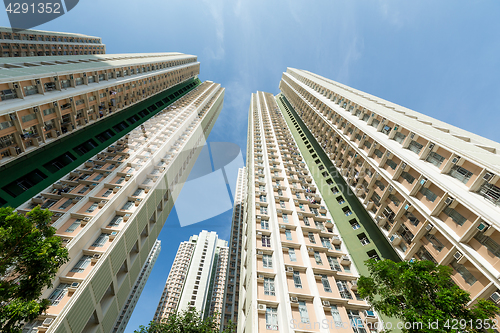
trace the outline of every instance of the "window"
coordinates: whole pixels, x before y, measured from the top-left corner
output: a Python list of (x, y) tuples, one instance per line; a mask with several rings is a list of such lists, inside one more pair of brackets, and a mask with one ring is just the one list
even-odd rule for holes
[(391, 159), (387, 159), (386, 162), (386, 163), (391, 169), (395, 170), (397, 166), (397, 164), (393, 161)]
[(460, 264), (455, 260), (451, 262), (451, 266), (460, 274), (467, 284), (471, 285), (472, 286), (477, 280), (464, 265)]
[(349, 222), (351, 226), (354, 230), (361, 228), (361, 227), (357, 220), (353, 220), (349, 221)]
[(102, 247), (107, 242), (109, 238), (109, 234), (103, 233), (101, 233), (101, 234), (94, 242), (91, 246), (92, 247)]
[(72, 203), (72, 199), (69, 199), (65, 201), (58, 209), (64, 210), (65, 209), (69, 207)]
[(310, 243), (316, 244), (315, 237), (314, 238), (314, 233), (309, 232), (308, 235), (308, 236)]
[(62, 300), (66, 294), (67, 290), (70, 285), (65, 283), (60, 283), (56, 289), (52, 292), (48, 299), (51, 303), (52, 306), (55, 306), (59, 304), (60, 300)]
[(293, 274), (293, 279), (295, 288), (297, 288), (301, 289), (302, 287), (301, 279), (300, 277), (300, 273), (298, 271), (294, 271)]
[(65, 232), (70, 233), (74, 232), (81, 224), (81, 219), (78, 219), (74, 221), (65, 231)]
[(89, 186), (85, 186), (83, 187), (76, 193), (80, 194), (84, 194), (89, 188)]
[(374, 153), (378, 158), (382, 158), (383, 154), (382, 151), (378, 150), (380, 149), (376, 149), (375, 148)]
[(444, 246), (434, 235), (427, 233), (425, 236), (426, 238), (438, 252), (441, 252), (444, 247)]
[(320, 265), (324, 265), (323, 264), (320, 253), (317, 251), (315, 251), (314, 254), (315, 259), (316, 263), (316, 264)]
[(267, 202), (267, 197), (264, 195), (260, 195), (260, 201), (263, 202)]
[(411, 151), (417, 154), (420, 154), (421, 150), (423, 147), (423, 145), (413, 140), (412, 140), (407, 148)]
[(331, 270), (336, 271), (342, 271), (337, 258), (335, 257), (327, 256), (327, 257)]
[(262, 246), (265, 247), (271, 247), (270, 240), (270, 236), (268, 235), (262, 235)]
[(307, 216), (306, 218), (304, 215), (303, 220), (305, 226), (310, 226), (309, 220)]
[(113, 227), (117, 226), (123, 221), (123, 217), (121, 216), (116, 215), (110, 222), (107, 226), (109, 227)]
[(322, 245), (323, 245), (323, 247), (327, 248), (332, 250), (333, 249), (329, 238), (324, 237), (320, 237)]
[(289, 222), (287, 214), (282, 214), (283, 221), (284, 223), (288, 223)]
[(351, 323), (352, 330), (356, 333), (366, 333), (365, 329), (358, 310), (349, 310), (351, 309), (347, 310), (349, 319)]
[(434, 152), (430, 152), (426, 159), (426, 161), (427, 161), (439, 168), (442, 164), (445, 159), (444, 157)]
[(266, 220), (261, 219), (261, 228), (265, 230), (269, 230), (269, 222), (270, 221)]
[(488, 249), (488, 251), (489, 251), (497, 257), (500, 258), (500, 245), (491, 238), (487, 236), (480, 232), (479, 232), (473, 237)]
[(288, 250), (289, 258), (291, 262), (296, 262), (297, 260), (295, 250), (294, 248), (289, 248)]
[(91, 213), (98, 207), (98, 203), (92, 203), (90, 207), (86, 210), (86, 213)]
[(444, 213), (450, 217), (456, 223), (461, 226), (467, 221), (467, 219), (454, 209), (449, 207), (445, 207), (443, 210), (443, 214)]
[(412, 175), (407, 172), (403, 171), (401, 174), (401, 177), (406, 180), (409, 184), (412, 184), (415, 180), (415, 179)]
[(438, 196), (435, 194), (427, 188), (423, 187), (422, 186), (419, 192), (425, 196), (429, 201), (434, 202)]
[(395, 206), (398, 207), (400, 203), (400, 201), (398, 197), (392, 194), (388, 194), (390, 195), (388, 197), (390, 201), (392, 201)]
[(397, 132), (394, 137), (393, 139), (397, 142), (401, 144), (403, 144), (404, 140), (405, 140), (406, 136), (400, 132)]
[(36, 119), (36, 114), (33, 113), (25, 116), (23, 116), (21, 118), (23, 123), (26, 122), (28, 122), (32, 120)]
[(132, 201), (127, 201), (121, 209), (122, 210), (128, 210), (132, 207), (134, 206), (134, 202)]
[(275, 283), (274, 278), (265, 277), (264, 280), (264, 294), (266, 295), (275, 296)]
[(337, 307), (336, 305), (331, 305), (331, 314), (333, 318), (334, 324), (335, 322), (335, 327), (338, 328), (343, 326), (343, 322)]
[(261, 206), (260, 209), (260, 213), (264, 215), (267, 215), (267, 207), (265, 207)]
[(287, 229), (285, 230), (286, 240), (292, 240), (292, 237), (291, 230)]
[(282, 208), (286, 208), (285, 202), (282, 200), (280, 200), (280, 207)]
[(363, 233), (362, 233), (358, 235), (357, 236), (362, 245), (364, 246), (368, 244), (370, 244), (370, 242), (366, 235)]
[(51, 108), (43, 110), (43, 114), (46, 116), (51, 114), (54, 113), (55, 113), (55, 109), (54, 108)]
[(263, 267), (266, 268), (273, 268), (272, 261), (272, 255), (263, 254)]
[(450, 176), (457, 179), (463, 183), (466, 184), (469, 180), (473, 174), (473, 173), (462, 167), (455, 165), (455, 167), (454, 165), (449, 173)]
[(324, 289), (325, 292), (332, 292), (329, 281), (328, 282), (328, 278), (327, 275), (322, 275), (322, 277), (321, 279)]
[(84, 271), (86, 267), (90, 264), (91, 260), (91, 256), (87, 255), (84, 255), (75, 265), (71, 270), (70, 272), (80, 273)]
[(113, 190), (110, 189), (106, 190), (106, 192), (101, 196), (105, 197), (107, 197), (113, 192), (111, 191)]
[(337, 280), (337, 282), (336, 282), (340, 295), (343, 299), (353, 299), (351, 293), (350, 295), (349, 288), (347, 282), (348, 281), (341, 280)]
[(269, 330), (278, 330), (278, 323), (277, 312), (277, 308), (274, 308), (266, 307), (266, 329)]
[(92, 180), (97, 181), (103, 178), (104, 175), (100, 173), (101, 174), (99, 174)]
[(413, 226), (418, 226), (418, 225), (420, 221), (410, 212), (406, 211), (405, 214), (405, 215), (409, 221)]
[(302, 324), (303, 323), (309, 323), (309, 318), (305, 301), (299, 301), (299, 312)]

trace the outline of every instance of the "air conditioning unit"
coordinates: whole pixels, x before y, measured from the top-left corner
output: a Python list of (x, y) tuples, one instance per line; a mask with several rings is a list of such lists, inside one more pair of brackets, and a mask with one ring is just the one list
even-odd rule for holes
[(434, 234), (435, 233), (435, 229), (433, 225), (432, 224), (428, 224), (425, 228), (425, 230), (429, 232), (430, 234)]
[(432, 152), (432, 150), (435, 146), (435, 144), (434, 143), (430, 143), (429, 146), (429, 150), (431, 150)]
[(351, 262), (350, 258), (347, 256), (342, 256), (341, 259), (342, 262), (349, 263)]
[(424, 187), (428, 184), (428, 180), (425, 178), (424, 178), (420, 180), (420, 184)]
[(483, 179), (484, 180), (488, 182), (489, 181), (493, 178), (494, 174), (489, 172), (488, 172), (484, 174)]
[(445, 200), (445, 205), (449, 206), (450, 205), (453, 203), (454, 199), (450, 197), (447, 197)]
[(92, 219), (90, 217), (86, 217), (84, 218), (83, 219), (84, 222), (88, 222)]
[(125, 177), (125, 180), (129, 180), (131, 177), (130, 173), (129, 175), (128, 173)]
[(135, 201), (135, 206), (139, 206), (140, 202), (141, 204), (142, 199), (141, 198), (137, 198)]
[(107, 202), (106, 200), (101, 200), (98, 205), (99, 207), (103, 207)]
[(50, 326), (53, 321), (53, 318), (47, 318), (43, 321), (42, 325), (47, 327)]
[(455, 156), (452, 160), (451, 162), (454, 164), (457, 164), (460, 160), (461, 157), (459, 156)]
[(110, 235), (112, 236), (116, 236), (118, 232), (117, 231), (113, 231), (113, 233), (112, 231)]
[(309, 247), (307, 248), (308, 252), (314, 252), (314, 248)]
[(113, 193), (117, 193), (120, 189), (121, 187), (118, 186), (113, 188)]
[(287, 272), (289, 272), (293, 273), (294, 272), (294, 268), (292, 267), (287, 267)]
[(266, 305), (264, 304), (258, 304), (258, 312), (266, 312)]
[(411, 139), (414, 139), (415, 135), (415, 133), (411, 133), (410, 136)]
[(290, 297), (290, 301), (295, 303), (299, 302), (298, 297)]
[(409, 203), (407, 203), (404, 208), (406, 210), (411, 209), (409, 208), (413, 206)]
[(498, 292), (494, 292), (490, 297), (492, 301), (498, 304), (499, 302), (500, 304), (500, 293)]
[(458, 251), (453, 255), (453, 256), (456, 261), (457, 259), (457, 262), (463, 261), (462, 260), (464, 257), (462, 253)]
[(14, 84), (14, 88), (17, 89), (19, 88), (19, 85), (18, 84)]
[(264, 275), (260, 274), (258, 275), (258, 279), (264, 279)]
[(407, 167), (407, 163), (403, 162), (401, 165), (401, 169), (404, 171), (405, 171)]
[(388, 193), (392, 193), (394, 190), (394, 188), (391, 184), (388, 188)]
[(280, 229), (286, 230), (288, 228), (284, 225), (282, 225), (281, 224)]
[(401, 237), (397, 235), (393, 235), (390, 237), (390, 241), (392, 245), (397, 246), (401, 243)]
[(259, 216), (255, 217), (259, 220), (261, 219), (261, 216), (257, 215)]
[(365, 317), (371, 318), (375, 318), (376, 317), (375, 312), (370, 310), (366, 310), (365, 313)]
[(93, 259), (97, 259), (96, 260), (100, 259), (101, 255), (102, 254), (94, 254), (93, 257)]
[(262, 238), (262, 232), (258, 231), (257, 234), (257, 238)]
[(79, 287), (80, 283), (78, 282), (73, 282), (68, 289), (69, 291), (74, 292), (75, 292), (78, 287)]
[(330, 307), (330, 302), (328, 301), (322, 301), (322, 305), (326, 307)]
[(257, 255), (261, 256), (265, 253), (263, 251), (257, 251)]
[(52, 215), (54, 216), (52, 217), (57, 217), (55, 218), (60, 217), (64, 214), (60, 213), (56, 213)]

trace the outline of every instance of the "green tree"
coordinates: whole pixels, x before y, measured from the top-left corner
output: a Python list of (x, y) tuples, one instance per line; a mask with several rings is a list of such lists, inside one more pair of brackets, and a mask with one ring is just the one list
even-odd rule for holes
[(0, 208), (0, 331), (11, 333), (20, 331), (24, 322), (33, 320), (46, 310), (50, 304), (46, 299), (40, 300), (41, 293), (44, 288), (51, 287), (53, 279), (61, 265), (68, 261), (68, 251), (61, 246), (61, 239), (55, 235), (56, 229), (50, 226), (52, 213), (39, 207), (35, 208), (25, 215), (19, 214), (12, 208)]
[[(404, 332), (483, 332), (483, 328), (494, 324), (488, 319), (493, 317), (498, 310), (495, 304), (488, 300), (480, 299), (471, 307), (466, 307), (470, 300), (470, 295), (455, 284), (451, 278), (452, 268), (448, 266), (437, 265), (430, 261), (416, 261), (412, 262), (404, 261), (396, 263), (390, 260), (376, 261), (372, 259), (366, 262), (370, 273), (369, 277), (360, 277), (358, 283), (358, 290), (361, 297), (366, 298), (376, 311), (385, 315), (399, 319), (403, 322), (414, 326), (410, 329), (403, 329)], [(412, 323), (423, 323), (421, 327)]]
[[(159, 323), (151, 321), (148, 326), (140, 326), (139, 329), (134, 331), (136, 333), (220, 333), (220, 326), (217, 324), (215, 319), (217, 315), (213, 317), (208, 317), (203, 320), (201, 318), (201, 314), (193, 308), (190, 308), (177, 314), (170, 315), (165, 322)], [(236, 331), (236, 327), (234, 323), (230, 323), (228, 328), (222, 331), (222, 333), (232, 333)]]

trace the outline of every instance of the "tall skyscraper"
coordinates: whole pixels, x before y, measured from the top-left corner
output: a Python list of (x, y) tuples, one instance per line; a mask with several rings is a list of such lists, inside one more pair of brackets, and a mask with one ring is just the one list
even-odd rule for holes
[[(312, 173), (315, 179), (330, 179), (331, 185), (320, 188), (320, 192), (330, 195), (326, 205), (341, 204), (342, 210), (352, 211), (349, 219), (356, 218), (355, 223), (344, 223), (340, 231), (347, 242), (348, 248), (363, 249), (367, 241), (375, 245), (377, 255), (387, 251), (384, 244), (390, 244), (393, 252), (402, 260), (425, 259), (453, 268), (452, 278), (455, 283), (470, 293), (473, 302), (479, 298), (492, 299), (495, 303), (500, 303), (500, 226), (499, 222), (500, 184), (500, 144), (433, 118), (306, 71), (289, 68), (280, 81), (281, 94), (277, 98), (286, 120), (296, 129), (296, 140), (303, 142), (302, 152), (311, 149), (314, 155), (309, 160), (309, 165), (319, 164), (323, 167), (322, 171)], [(359, 251), (359, 266), (375, 252)]]
[(144, 288), (155, 263), (158, 257), (161, 250), (161, 241), (157, 240), (156, 241), (151, 250), (148, 257), (141, 270), (141, 271), (134, 284), (127, 300), (122, 308), (112, 331), (112, 333), (123, 333), (133, 312), (141, 294)]
[[(284, 116), (272, 94), (259, 92), (251, 96), (247, 158), (247, 193), (242, 226), (242, 240), (238, 322), (238, 332), (261, 332), (273, 330), (283, 332), (335, 332), (345, 329), (363, 333), (374, 327), (369, 325), (379, 320), (368, 304), (357, 293), (358, 267), (351, 261), (356, 252), (349, 253), (338, 227), (338, 222), (325, 205), (324, 197), (318, 189), (326, 184), (316, 182), (309, 167), (304, 161), (310, 157), (303, 157), (299, 144), (294, 137), (294, 124)], [(349, 217), (353, 212), (346, 208), (342, 214)], [(366, 242), (368, 237), (364, 236), (357, 241)], [(337, 205), (344, 204), (340, 199)]]
[(245, 204), (247, 189), (247, 181), (246, 168), (239, 168), (238, 174), (232, 219), (230, 239), (229, 242), (229, 259), (228, 270), (225, 283), (224, 294), (224, 302), (222, 308), (222, 317), (223, 328), (227, 327), (229, 321), (236, 324), (238, 321), (238, 308), (240, 281), (241, 257), (241, 247), (243, 218), (245, 209)]
[[(69, 253), (70, 261), (60, 268), (51, 288), (44, 291), (42, 297), (50, 300), (52, 304), (44, 314), (25, 328), (33, 332), (110, 332), (120, 324), (119, 316), (125, 314), (142, 286), (155, 258), (156, 239), (178, 195), (222, 108), (224, 89), (218, 84), (208, 81), (201, 83), (196, 77), (200, 67), (195, 57), (174, 53), (162, 54), (87, 56), (72, 56), (71, 60), (60, 58), (52, 64), (40, 63), (36, 71), (31, 72), (28, 65), (22, 78), (18, 77), (23, 71), (14, 69), (12, 73), (21, 88), (24, 81), (31, 82), (39, 89), (37, 94), (0, 102), (0, 112), (6, 117), (11, 118), (15, 137), (27, 121), (42, 134), (40, 125), (46, 123), (43, 105), (56, 110), (46, 114), (57, 119), (54, 126), (59, 129), (61, 112), (68, 105), (70, 123), (77, 104), (95, 111), (84, 113), (85, 131), (74, 130), (75, 134), (17, 158), (7, 164), (2, 171), (2, 180), (25, 179), (2, 187), (3, 203), (15, 206), (23, 214), (39, 205), (53, 212), (52, 222)], [(47, 67), (67, 66), (72, 74), (57, 70), (57, 80), (52, 78), (56, 84), (56, 92), (46, 92), (44, 78), (38, 82), (37, 75), (48, 76)], [(24, 119), (23, 110), (30, 102), (38, 105), (33, 120)], [(61, 72), (70, 84), (67, 89), (61, 87)], [(31, 173), (23, 174), (22, 166), (34, 169)], [(84, 84), (76, 84), (76, 71)], [(82, 98), (83, 103), (74, 103)]]
[(222, 299), (224, 292), (224, 285), (226, 274), (228, 254), (227, 241), (219, 239), (215, 232), (209, 232), (204, 230), (198, 235), (191, 236), (189, 240), (181, 243), (178, 250), (164, 288), (154, 319), (159, 322), (167, 320), (170, 315), (181, 312), (193, 306), (203, 317), (213, 316), (215, 312), (220, 314), (222, 309)]
[[(25, 57), (48, 56), (85, 55), (105, 54), (106, 48), (102, 42), (101, 38), (81, 34), (33, 30), (24, 30), (15, 32), (10, 28), (0, 27), (0, 35), (1, 57)], [(10, 59), (12, 61), (20, 61), (21, 59), (16, 60)]]

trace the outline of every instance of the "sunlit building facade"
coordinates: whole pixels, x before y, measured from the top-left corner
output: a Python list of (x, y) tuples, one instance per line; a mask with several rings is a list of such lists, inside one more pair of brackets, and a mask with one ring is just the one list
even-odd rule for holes
[(229, 260), (225, 284), (224, 297), (224, 302), (222, 308), (222, 329), (225, 329), (230, 321), (235, 324), (238, 322), (238, 308), (240, 281), (241, 257), (241, 247), (243, 219), (244, 213), (244, 206), (246, 198), (247, 182), (246, 168), (239, 168), (238, 173), (234, 203), (229, 244)]
[(216, 313), (221, 313), (228, 258), (228, 252), (227, 241), (219, 239), (216, 233), (203, 230), (200, 234), (191, 236), (189, 240), (181, 243), (174, 260), (154, 317), (154, 321), (164, 322), (173, 314), (181, 313), (189, 308), (193, 308), (200, 313), (203, 317), (212, 316)]
[[(338, 195), (349, 196), (351, 201), (363, 206), (366, 216), (364, 227), (356, 228), (356, 234), (376, 226), (383, 238), (376, 240), (377, 244), (389, 243), (401, 260), (424, 259), (453, 268), (452, 278), (455, 283), (470, 293), (472, 301), (482, 298), (500, 302), (500, 219), (500, 144), (433, 118), (339, 83), (306, 71), (289, 68), (283, 75), (280, 84), (281, 93), (279, 97), (297, 123), (327, 166), (331, 166), (329, 173), (336, 176), (342, 188)], [(361, 238), (357, 246), (364, 245)]]
[[(317, 184), (303, 156), (299, 143), (294, 137), (297, 133), (290, 120), (284, 116), (285, 111), (272, 94), (260, 92), (252, 95), (250, 100), (247, 158), (247, 189), (242, 223), (240, 284), (238, 306), (238, 332), (330, 332), (345, 331), (364, 333), (375, 329), (375, 324), (379, 319), (357, 292), (358, 270), (340, 233), (337, 224), (325, 203)], [(344, 216), (351, 215), (345, 210)]]
[(151, 251), (175, 201), (222, 108), (224, 89), (218, 84), (207, 81), (197, 84), (176, 98), (163, 104), (146, 120), (123, 136), (92, 156), (26, 202), (17, 207), (18, 212), (26, 213), (38, 205), (53, 212), (52, 224), (69, 253), (70, 261), (60, 268), (52, 287), (43, 292), (42, 297), (51, 300), (51, 305), (38, 320), (26, 326), (25, 332), (71, 332), (75, 333), (112, 332), (135, 287), (142, 288), (136, 282), (150, 256)]

